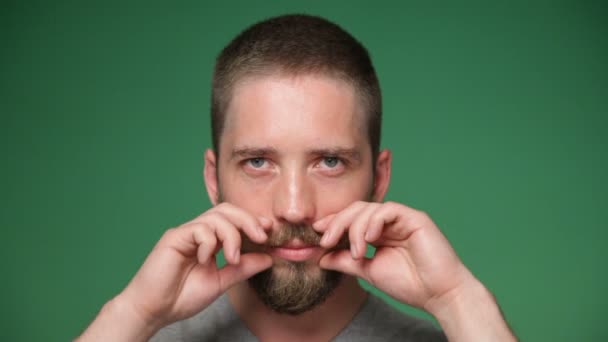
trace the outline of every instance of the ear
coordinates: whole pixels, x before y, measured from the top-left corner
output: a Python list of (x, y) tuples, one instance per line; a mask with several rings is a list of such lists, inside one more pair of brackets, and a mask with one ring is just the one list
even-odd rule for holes
[(387, 191), (390, 181), (391, 171), (392, 155), (390, 150), (386, 149), (380, 152), (377, 158), (375, 168), (375, 176), (372, 200), (376, 202), (382, 202)]
[(204, 157), (205, 161), (204, 168), (204, 179), (208, 195), (211, 202), (214, 206), (218, 204), (219, 198), (218, 184), (217, 173), (217, 160), (214, 151), (210, 149), (206, 149)]

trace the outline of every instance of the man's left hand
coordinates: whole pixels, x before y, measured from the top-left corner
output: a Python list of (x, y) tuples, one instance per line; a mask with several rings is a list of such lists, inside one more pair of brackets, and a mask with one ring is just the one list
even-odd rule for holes
[[(380, 203), (356, 202), (340, 212), (326, 217), (314, 223), (313, 228), (322, 233), (321, 246), (328, 249), (334, 247), (347, 233), (351, 250), (338, 249), (325, 254), (319, 261), (321, 268), (334, 270), (362, 278), (399, 301), (425, 310), (435, 316), (450, 341), (518, 341), (507, 325), (493, 296), (473, 275), (461, 261), (445, 237), (427, 214), (404, 205), (392, 202)], [(375, 255), (369, 259), (365, 256), (368, 243), (376, 247)]]
[[(463, 264), (445, 237), (426, 213), (398, 203), (390, 202), (382, 203), (356, 202), (340, 212), (326, 217), (314, 223), (314, 229), (324, 233), (320, 245), (325, 248), (335, 247), (344, 235), (348, 234), (350, 250), (339, 250), (328, 253), (319, 261), (322, 268), (335, 270), (362, 278), (399, 301), (417, 307), (425, 309), (426, 305), (443, 297), (474, 280), (473, 276)], [(366, 248), (368, 243), (376, 247), (375, 255), (371, 258), (365, 258)]]

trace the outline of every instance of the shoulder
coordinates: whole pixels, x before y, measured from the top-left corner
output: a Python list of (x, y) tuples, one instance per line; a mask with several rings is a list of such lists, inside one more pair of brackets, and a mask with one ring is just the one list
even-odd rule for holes
[(445, 335), (430, 321), (412, 316), (400, 311), (387, 303), (380, 298), (370, 293), (360, 312), (355, 317), (351, 323), (347, 326), (337, 338), (336, 341), (447, 341)]
[(176, 322), (161, 329), (149, 342), (175, 342), (235, 340), (242, 341), (249, 341), (253, 337), (249, 331), (244, 325), (229, 303), (228, 297), (224, 294), (208, 307), (194, 316), (184, 320)]

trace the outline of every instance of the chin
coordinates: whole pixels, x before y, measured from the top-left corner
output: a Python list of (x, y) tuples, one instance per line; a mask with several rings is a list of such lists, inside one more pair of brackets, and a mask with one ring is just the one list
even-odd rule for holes
[(316, 263), (307, 261), (303, 262), (296, 262), (280, 260), (272, 268), (259, 273), (250, 278), (248, 282), (263, 303), (271, 309), (281, 314), (298, 315), (308, 311), (321, 304), (331, 295), (342, 279), (342, 273), (321, 269)]

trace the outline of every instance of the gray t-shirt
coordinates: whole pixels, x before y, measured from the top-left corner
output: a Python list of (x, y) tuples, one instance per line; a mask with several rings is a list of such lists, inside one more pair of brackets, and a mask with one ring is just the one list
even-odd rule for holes
[[(392, 307), (376, 296), (370, 294), (361, 309), (353, 319), (336, 337), (333, 341), (340, 342), (377, 341), (397, 341), (401, 342), (416, 341), (447, 341), (446, 336), (430, 322), (407, 315)], [(244, 341), (259, 341), (240, 319), (229, 302), (228, 297), (224, 294), (208, 307), (191, 318), (174, 323), (161, 329), (150, 341), (155, 342), (187, 342)]]

